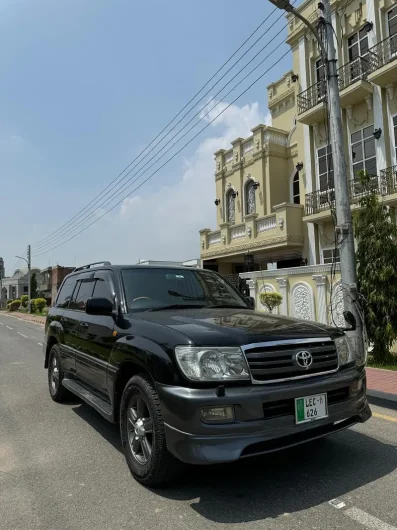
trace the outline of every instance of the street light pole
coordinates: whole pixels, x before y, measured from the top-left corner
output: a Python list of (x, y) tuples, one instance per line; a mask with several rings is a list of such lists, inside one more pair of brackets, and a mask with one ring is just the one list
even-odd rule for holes
[(312, 24), (308, 21), (286, 0), (269, 0), (277, 7), (291, 13), (302, 21), (310, 30), (318, 41), (325, 65), (327, 80), (330, 132), (334, 173), (335, 203), (337, 225), (335, 229), (335, 235), (339, 250), (344, 301), (344, 309), (354, 314), (356, 321), (356, 329), (349, 332), (349, 337), (355, 350), (364, 359), (363, 325), (357, 303), (357, 283), (353, 227), (351, 209), (349, 199), (347, 174), (344, 156), (344, 146), (338, 81), (337, 62), (334, 44), (330, 0), (323, 0), (319, 3), (319, 7), (323, 12), (326, 47)]
[(31, 313), (31, 247), (32, 246), (28, 245), (27, 250), (27, 259), (23, 257), (19, 256), (15, 256), (19, 259), (23, 260), (27, 263), (28, 269), (28, 313)]

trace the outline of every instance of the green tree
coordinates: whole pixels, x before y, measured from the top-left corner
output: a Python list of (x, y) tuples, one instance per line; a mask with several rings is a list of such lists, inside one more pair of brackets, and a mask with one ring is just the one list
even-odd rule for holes
[(390, 347), (397, 337), (397, 227), (394, 212), (384, 205), (371, 185), (370, 176), (364, 172), (359, 172), (355, 192), (361, 195), (359, 203), (361, 208), (354, 213), (354, 227), (357, 244), (357, 250), (356, 254), (357, 264), (358, 288), (363, 300), (364, 313), (369, 342), (373, 343), (373, 356), (375, 361), (381, 363), (385, 362), (390, 354)]
[(277, 308), (282, 302), (283, 298), (279, 293), (273, 292), (261, 292), (259, 296), (261, 303), (269, 310), (270, 314), (276, 306)]
[(37, 283), (36, 274), (34, 271), (33, 274), (31, 276), (31, 299), (33, 299), (37, 298), (38, 295), (37, 290), (38, 285)]

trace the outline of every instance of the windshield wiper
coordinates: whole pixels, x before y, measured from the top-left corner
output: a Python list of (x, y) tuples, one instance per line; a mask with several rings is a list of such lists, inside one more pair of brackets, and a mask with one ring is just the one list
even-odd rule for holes
[(205, 307), (212, 308), (227, 308), (244, 309), (249, 309), (249, 307), (248, 306), (244, 306), (229, 304), (212, 304)]
[(171, 305), (166, 305), (147, 309), (147, 311), (159, 311), (163, 310), (182, 309), (203, 308), (208, 306), (200, 304), (169, 304)]
[(170, 296), (179, 297), (183, 298), (184, 300), (191, 301), (205, 301), (206, 299), (206, 297), (202, 296), (195, 297), (187, 295), (171, 290), (169, 290), (168, 293)]

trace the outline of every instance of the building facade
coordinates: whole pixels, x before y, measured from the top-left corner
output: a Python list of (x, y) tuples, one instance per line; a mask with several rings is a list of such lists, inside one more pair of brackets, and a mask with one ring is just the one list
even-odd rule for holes
[[(200, 230), (201, 256), (203, 267), (215, 269), (224, 274), (240, 273), (249, 283), (251, 294), (258, 298), (259, 290), (276, 290), (285, 296), (280, 312), (328, 321), (336, 317), (326, 310), (335, 296), (340, 299), (340, 278), (333, 220), (334, 194), (332, 155), (327, 117), (327, 95), (325, 74), (316, 39), (300, 21), (288, 13), (288, 42), (292, 53), (292, 68), (281, 78), (268, 86), (268, 104), (272, 117), (272, 126), (257, 125), (249, 138), (234, 140), (231, 149), (215, 152), (215, 206), (217, 210), (217, 230)], [(362, 191), (357, 172), (364, 169), (370, 174), (373, 187), (388, 206), (397, 206), (397, 2), (389, 0), (332, 1), (332, 17), (338, 61), (339, 84), (345, 147), (345, 161), (349, 177), (349, 192), (352, 208), (356, 208)], [(310, 0), (302, 3), (297, 9), (316, 26), (321, 15), (317, 1)], [(307, 308), (297, 312), (296, 305)]]
[[(28, 295), (28, 271), (27, 267), (23, 267), (15, 270), (14, 274), (10, 277), (6, 277), (2, 279), (2, 298), (3, 304), (11, 300), (20, 299), (22, 295)], [(40, 283), (41, 281), (41, 274), (39, 269), (32, 267), (31, 272), (35, 273), (37, 282)]]
[(41, 280), (38, 286), (38, 291), (40, 296), (46, 299), (48, 305), (51, 306), (55, 300), (60, 286), (65, 277), (73, 271), (75, 267), (66, 267), (57, 265), (55, 266), (46, 268), (41, 271)]

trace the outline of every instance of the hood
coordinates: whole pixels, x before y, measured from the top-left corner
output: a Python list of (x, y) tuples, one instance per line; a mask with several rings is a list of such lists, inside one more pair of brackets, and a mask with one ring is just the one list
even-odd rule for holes
[(276, 340), (281, 340), (311, 338), (329, 338), (333, 332), (339, 333), (336, 329), (313, 322), (309, 322), (288, 317), (268, 314), (247, 309), (202, 308), (198, 309), (169, 310), (150, 312), (134, 313), (133, 317), (172, 329), (186, 336), (199, 346), (240, 346), (246, 344)]

